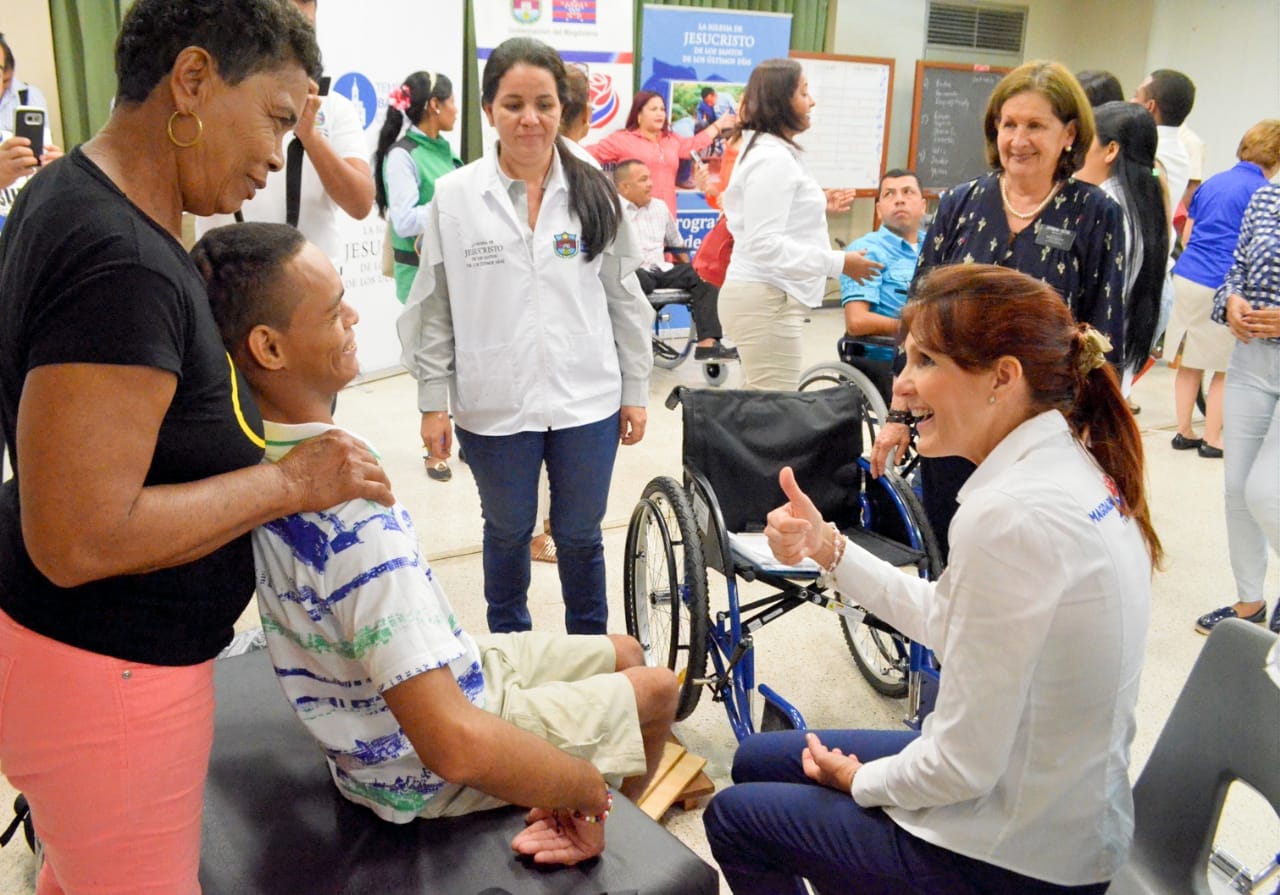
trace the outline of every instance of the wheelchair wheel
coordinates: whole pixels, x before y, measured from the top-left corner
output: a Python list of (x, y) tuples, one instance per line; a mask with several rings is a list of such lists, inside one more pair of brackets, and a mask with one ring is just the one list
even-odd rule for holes
[(659, 325), (663, 322), (661, 310), (654, 324), (652, 343), (654, 365), (664, 369), (674, 369), (684, 362), (690, 355), (697, 340), (694, 322), (690, 319), (687, 334), (669, 334)]
[(648, 666), (664, 666), (676, 672), (680, 685), (677, 721), (686, 718), (696, 708), (706, 667), (709, 622), (705, 565), (699, 535), (687, 494), (679, 482), (669, 477), (658, 477), (649, 482), (630, 520), (624, 562), (624, 598), (627, 632), (641, 643)]
[(702, 370), (704, 379), (711, 387), (717, 387), (723, 384), (727, 380), (729, 373), (729, 368), (727, 364), (718, 362), (716, 363), (703, 363)]
[(884, 631), (862, 622), (855, 623), (842, 616), (842, 626), (846, 643), (862, 676), (875, 691), (887, 697), (898, 699), (905, 697), (908, 690), (909, 640), (896, 631)]
[[(860, 672), (871, 687), (879, 693), (892, 698), (904, 698), (908, 693), (909, 639), (891, 628), (841, 616), (841, 623), (846, 643)], [(879, 480), (867, 482), (866, 487), (883, 487), (900, 518), (892, 520), (895, 538), (910, 544), (925, 555), (916, 569), (922, 578), (936, 579), (942, 568), (942, 555), (935, 536), (928, 524), (923, 507), (914, 492), (900, 476), (887, 472)], [(880, 530), (887, 526), (873, 524), (873, 528)]]
[(856, 385), (861, 391), (868, 411), (874, 415), (874, 425), (879, 426), (887, 416), (888, 409), (877, 387), (865, 373), (841, 361), (832, 361), (815, 364), (801, 374), (798, 390), (804, 391), (816, 388), (823, 388), (850, 383)]

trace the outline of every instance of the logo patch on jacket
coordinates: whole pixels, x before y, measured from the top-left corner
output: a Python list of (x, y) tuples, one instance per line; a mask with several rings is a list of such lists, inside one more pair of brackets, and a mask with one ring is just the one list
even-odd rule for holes
[(557, 255), (563, 258), (570, 258), (574, 257), (578, 254), (580, 245), (578, 235), (566, 232), (554, 235), (554, 248)]

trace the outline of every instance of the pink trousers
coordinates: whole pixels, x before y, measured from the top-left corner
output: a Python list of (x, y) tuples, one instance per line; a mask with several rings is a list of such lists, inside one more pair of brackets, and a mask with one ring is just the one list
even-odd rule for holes
[(45, 846), (46, 861), (38, 879), (36, 895), (197, 895), (203, 789), (212, 741), (214, 705), (212, 660), (195, 666), (165, 667), (123, 661), (72, 647), (26, 629), (0, 611), (0, 772), (28, 798), (36, 831)]

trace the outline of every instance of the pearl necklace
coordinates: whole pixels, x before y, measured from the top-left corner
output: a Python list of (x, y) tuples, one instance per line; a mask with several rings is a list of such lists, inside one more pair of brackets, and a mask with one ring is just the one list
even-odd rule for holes
[(1030, 212), (1022, 213), (1016, 210), (1012, 205), (1008, 196), (1004, 179), (1002, 175), (998, 178), (1003, 205), (1007, 212), (1021, 220), (1029, 220), (1037, 216), (1047, 205), (1056, 193), (1060, 185), (1059, 181), (1055, 182), (1045, 197)]

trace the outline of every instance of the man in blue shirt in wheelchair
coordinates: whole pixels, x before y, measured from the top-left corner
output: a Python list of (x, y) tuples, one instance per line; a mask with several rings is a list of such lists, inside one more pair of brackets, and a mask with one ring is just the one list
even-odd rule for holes
[(860, 344), (855, 340), (869, 336), (896, 337), (901, 310), (907, 299), (924, 235), (922, 227), (926, 211), (926, 204), (916, 172), (904, 169), (891, 169), (881, 177), (876, 208), (882, 226), (849, 244), (847, 251), (865, 251), (867, 258), (883, 264), (883, 270), (871, 275), (861, 284), (847, 276), (841, 275), (841, 302), (844, 310), (846, 333), (839, 346), (841, 358), (868, 375), (889, 402), (892, 389), (893, 348)]

